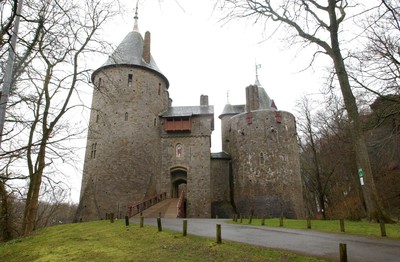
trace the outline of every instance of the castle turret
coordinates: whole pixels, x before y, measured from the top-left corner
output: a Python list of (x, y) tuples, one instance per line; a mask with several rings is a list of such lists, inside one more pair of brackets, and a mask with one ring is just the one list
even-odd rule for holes
[(262, 87), (255, 85), (251, 85), (247, 87), (246, 88), (246, 111), (249, 112), (256, 110), (269, 109), (271, 109), (271, 99)]
[(240, 112), (236, 112), (233, 105), (226, 105), (224, 111), (220, 116), (222, 123), (223, 149), (230, 153), (232, 160), (234, 203), (237, 208), (236, 212), (246, 214), (253, 212), (257, 215), (279, 216), (282, 211), (286, 217), (294, 218), (303, 216), (302, 186), (301, 181), (299, 159), (299, 152), (297, 143), (295, 121), (294, 116), (288, 112), (278, 111), (275, 105), (257, 79), (255, 84), (246, 87), (246, 107)]
[(230, 121), (231, 117), (237, 114), (244, 112), (245, 108), (245, 105), (231, 105), (228, 100), (228, 102), (225, 106), (222, 113), (218, 116), (221, 120), (221, 126), (222, 146), (222, 150), (227, 153), (230, 154), (231, 150), (230, 149), (230, 134), (231, 130), (230, 125)]
[(119, 216), (125, 216), (128, 205), (158, 193), (157, 177), (161, 172), (161, 158), (160, 121), (159, 116), (168, 109), (169, 99), (167, 90), (169, 85), (167, 78), (163, 75), (151, 55), (150, 42), (150, 33), (146, 32), (144, 40), (139, 31), (136, 12), (134, 30), (129, 32), (104, 64), (92, 74), (92, 81), (94, 88), (82, 182), (80, 202), (76, 219), (89, 220), (105, 218), (106, 213), (113, 213)]

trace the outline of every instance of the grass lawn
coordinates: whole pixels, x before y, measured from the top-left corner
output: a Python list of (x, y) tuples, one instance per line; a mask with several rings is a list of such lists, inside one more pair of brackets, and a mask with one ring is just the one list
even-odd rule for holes
[[(361, 221), (351, 221), (345, 220), (345, 233), (360, 235), (372, 236), (381, 237), (380, 225), (377, 223), (372, 223)], [(339, 220), (311, 220), (311, 226), (312, 230), (324, 231), (325, 232), (340, 233), (340, 224)], [(305, 220), (284, 219), (284, 223), (283, 227), (287, 228), (300, 229), (307, 229), (307, 221)], [(385, 224), (386, 232), (387, 237), (394, 238), (400, 238), (400, 224)], [(272, 227), (279, 227), (279, 218), (273, 218), (271, 219), (265, 219), (265, 226)], [(261, 219), (252, 219), (252, 225), (260, 226), (262, 221)], [(249, 219), (243, 219), (242, 224), (249, 224)], [(231, 220), (229, 223), (236, 223)], [(237, 223), (241, 223), (240, 222), (239, 218)]]
[(209, 239), (190, 235), (184, 238), (181, 233), (165, 230), (157, 233), (157, 227), (147, 226), (141, 228), (136, 223), (126, 227), (124, 221), (120, 220), (113, 223), (106, 221), (100, 221), (53, 226), (37, 232), (32, 236), (18, 239), (5, 243), (0, 244), (0, 261), (7, 261), (137, 261), (324, 261), (316, 258), (307, 257), (287, 252), (278, 251), (244, 244), (224, 241), (220, 244), (216, 244), (214, 239)]

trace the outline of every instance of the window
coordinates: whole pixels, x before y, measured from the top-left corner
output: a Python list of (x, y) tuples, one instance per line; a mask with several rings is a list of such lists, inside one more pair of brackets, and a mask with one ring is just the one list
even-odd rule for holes
[(175, 118), (167, 118), (164, 124), (165, 131), (169, 132), (180, 131), (191, 131), (191, 128), (192, 122), (190, 117), (179, 117)]
[(128, 112), (125, 112), (125, 121), (128, 121)]
[(158, 95), (162, 94), (161, 93), (161, 83), (159, 83), (158, 91)]
[(176, 157), (179, 157), (179, 159), (182, 155), (182, 145), (179, 143), (178, 143), (175, 148), (176, 153)]
[(259, 160), (261, 161), (259, 161), (261, 165), (264, 165), (265, 163), (264, 153), (262, 151), (259, 156)]
[(153, 125), (156, 126), (157, 126), (157, 118), (154, 118), (154, 122)]
[(99, 121), (99, 114), (97, 114), (96, 117), (96, 121), (94, 122), (98, 123)]
[(128, 86), (131, 87), (132, 86), (133, 74), (128, 74)]
[(100, 78), (99, 77), (98, 84), (98, 88), (100, 88), (102, 83), (102, 79)]
[(93, 143), (91, 147), (91, 159), (95, 159), (96, 157), (97, 143)]

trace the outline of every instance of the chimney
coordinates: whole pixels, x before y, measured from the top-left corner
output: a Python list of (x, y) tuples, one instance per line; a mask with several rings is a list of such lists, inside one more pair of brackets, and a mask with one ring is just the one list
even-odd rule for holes
[(208, 96), (206, 95), (201, 95), (200, 98), (200, 106), (206, 106), (210, 105), (208, 103)]
[(149, 64), (150, 62), (151, 53), (150, 52), (150, 41), (151, 43), (150, 37), (151, 39), (150, 32), (148, 31), (146, 31), (144, 40), (143, 53), (143, 58), (145, 62)]
[(259, 98), (258, 87), (255, 85), (251, 85), (247, 87), (246, 88), (246, 111), (248, 112), (260, 109)]

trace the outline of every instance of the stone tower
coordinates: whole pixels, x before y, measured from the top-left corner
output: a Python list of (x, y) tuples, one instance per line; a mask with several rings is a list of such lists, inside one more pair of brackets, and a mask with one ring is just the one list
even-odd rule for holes
[(133, 31), (129, 32), (106, 62), (92, 74), (92, 82), (94, 87), (84, 166), (80, 200), (76, 218), (84, 221), (104, 218), (106, 213), (113, 213), (119, 216), (125, 216), (128, 204), (156, 194), (158, 177), (161, 173), (162, 162), (160, 132), (160, 115), (168, 109), (169, 103), (168, 87), (169, 83), (167, 79), (160, 71), (151, 55), (150, 46), (150, 33), (146, 31), (144, 40), (138, 29), (136, 14)]
[(170, 106), (167, 111), (161, 117), (164, 126), (161, 130), (161, 139), (163, 151), (162, 162), (162, 174), (160, 178), (160, 192), (167, 192), (167, 196), (173, 197), (177, 197), (183, 188), (186, 192), (186, 216), (194, 218), (199, 217), (211, 217), (211, 165), (210, 160), (211, 134), (214, 128), (214, 108), (208, 104), (208, 96), (202, 95), (200, 99), (200, 106), (184, 106), (174, 107)]
[(220, 117), (222, 125), (223, 150), (231, 155), (232, 175), (233, 181), (231, 182), (233, 195), (232, 201), (237, 213), (248, 214), (253, 211), (258, 215), (279, 216), (282, 211), (286, 217), (303, 217), (303, 207), (302, 188), (300, 172), (299, 154), (296, 135), (295, 119), (293, 115), (287, 112), (276, 110), (274, 103), (256, 80), (256, 84), (246, 87), (246, 105), (226, 105)]
[(303, 206), (299, 159), (294, 116), (288, 112), (278, 111), (273, 102), (258, 82), (246, 88), (246, 105), (226, 105), (220, 117), (222, 125), (222, 144), (223, 152), (211, 153), (211, 135), (214, 129), (214, 107), (208, 103), (208, 95), (201, 95), (199, 105), (173, 107), (168, 91), (169, 83), (157, 66), (151, 54), (150, 32), (146, 32), (143, 38), (138, 29), (136, 14), (133, 31), (129, 32), (105, 63), (92, 74), (92, 82), (94, 87), (80, 198), (76, 219), (84, 221), (102, 219), (110, 212), (121, 218), (126, 214), (129, 206), (160, 194), (169, 198), (181, 198), (186, 217), (228, 217), (234, 213), (249, 214), (252, 210), (257, 215), (279, 216), (282, 211), (286, 217), (303, 217)]

